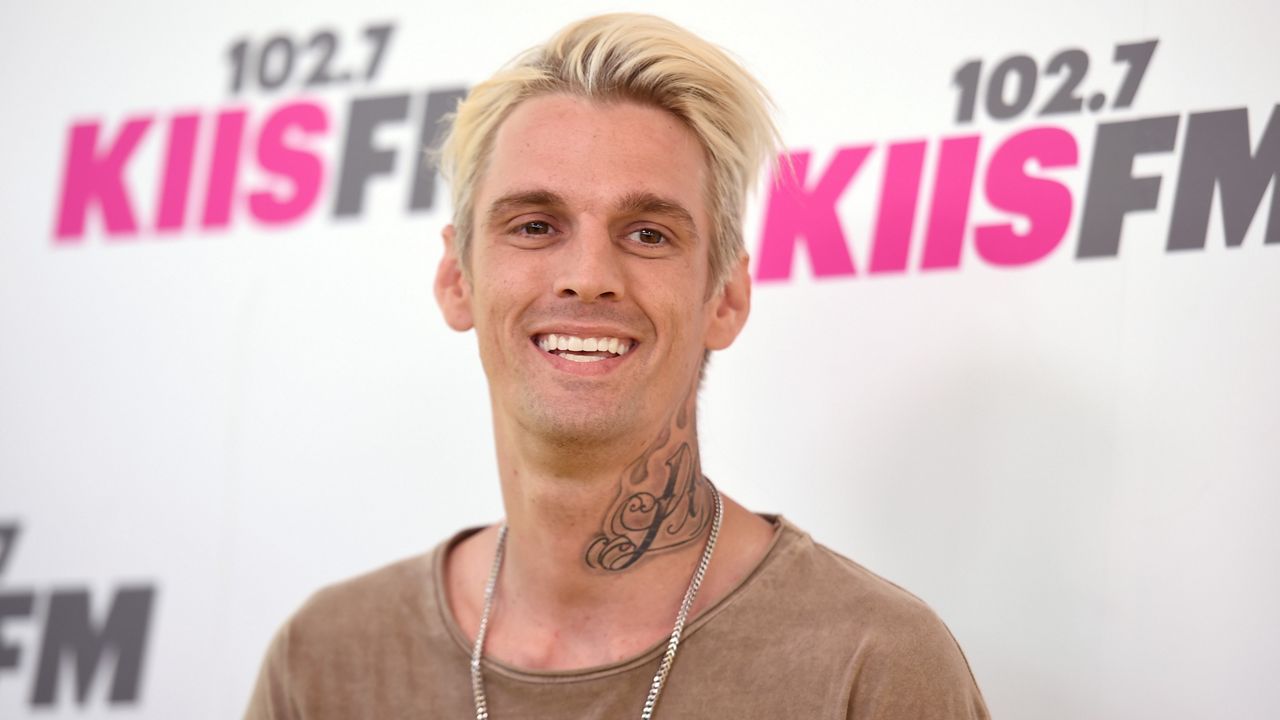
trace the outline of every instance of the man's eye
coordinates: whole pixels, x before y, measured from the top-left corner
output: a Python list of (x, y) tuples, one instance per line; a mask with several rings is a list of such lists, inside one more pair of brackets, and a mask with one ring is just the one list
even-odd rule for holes
[(548, 223), (541, 221), (532, 221), (521, 224), (516, 228), (517, 232), (527, 235), (546, 235), (551, 232), (551, 228)]
[(628, 237), (633, 239), (642, 245), (653, 246), (660, 246), (668, 242), (666, 236), (659, 231), (651, 228), (642, 228), (629, 233)]

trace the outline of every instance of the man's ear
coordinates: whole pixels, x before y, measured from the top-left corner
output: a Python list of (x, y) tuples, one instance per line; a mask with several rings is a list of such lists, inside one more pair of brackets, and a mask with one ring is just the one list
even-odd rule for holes
[(706, 336), (706, 347), (710, 350), (721, 350), (727, 348), (734, 340), (744, 326), (750, 309), (751, 281), (748, 268), (749, 256), (744, 252), (729, 272), (722, 290), (710, 300), (713, 312), (710, 318)]
[(471, 304), (471, 291), (470, 284), (463, 272), (455, 241), (457, 232), (451, 223), (443, 229), (444, 253), (438, 267), (434, 285), (435, 296), (447, 324), (453, 329), (460, 332), (471, 329), (474, 325)]

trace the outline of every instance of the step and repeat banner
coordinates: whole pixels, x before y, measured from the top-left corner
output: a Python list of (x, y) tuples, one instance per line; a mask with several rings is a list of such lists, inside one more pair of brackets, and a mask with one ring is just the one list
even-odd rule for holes
[[(794, 174), (763, 179), (746, 218), (755, 285), (753, 315), (737, 344), (713, 358), (700, 409), (706, 473), (749, 508), (786, 515), (823, 542), (925, 598), (958, 636), (996, 717), (1052, 720), (1280, 717), (1280, 528), (1280, 65), (1275, 48), (1280, 9), (1275, 3), (1003, 2), (753, 4), (657, 2), (647, 6), (731, 50), (771, 89)], [(429, 548), (456, 530), (501, 517), (484, 380), (472, 336), (447, 331), (430, 292), (449, 195), (422, 155), (465, 88), (572, 19), (624, 5), (587, 3), (326, 3), (10, 3), (1, 8), (0, 259), (0, 717), (228, 718), (241, 715), (270, 635), (316, 588)]]

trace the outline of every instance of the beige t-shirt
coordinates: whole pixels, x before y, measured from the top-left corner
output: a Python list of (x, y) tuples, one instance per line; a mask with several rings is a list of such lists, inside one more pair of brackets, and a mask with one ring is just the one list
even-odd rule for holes
[[(819, 544), (782, 518), (769, 517), (779, 528), (765, 558), (737, 587), (689, 622), (654, 717), (759, 719), (804, 718), (904, 720), (978, 720), (990, 718), (962, 651), (938, 616), (915, 596)], [(449, 546), (470, 534), (466, 530), (430, 552), (319, 591), (284, 625), (271, 644), (246, 715), (247, 720), (398, 719), (463, 719), (475, 716), (469, 676), (470, 646), (446, 605), (442, 563)], [(628, 661), (575, 671), (530, 671), (485, 659), (483, 672), (492, 720), (577, 720), (638, 718), (665, 645), (665, 640)]]

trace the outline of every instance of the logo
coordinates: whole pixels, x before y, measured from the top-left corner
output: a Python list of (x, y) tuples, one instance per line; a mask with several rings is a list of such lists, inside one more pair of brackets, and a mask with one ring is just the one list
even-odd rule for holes
[[(323, 99), (290, 99), (253, 112), (241, 98), (250, 88), (266, 96), (288, 85), (319, 93), (375, 80), (395, 30), (392, 24), (366, 26), (354, 50), (346, 50), (338, 31), (320, 30), (301, 40), (283, 33), (260, 41), (238, 38), (228, 50), (232, 103), (204, 110), (136, 114), (115, 126), (101, 119), (76, 120), (68, 130), (53, 235), (54, 245), (75, 245), (83, 242), (91, 218), (99, 222), (108, 240), (116, 241), (187, 232), (208, 233), (249, 221), (265, 226), (285, 226), (325, 210), (335, 219), (361, 216), (368, 184), (378, 176), (395, 176), (397, 162), (407, 160), (409, 178), (403, 198), (407, 212), (429, 211), (435, 204), (436, 173), (421, 153), (435, 139), (442, 116), (452, 111), (466, 90), (459, 87), (351, 98), (343, 108)], [(148, 142), (159, 152), (158, 187), (134, 187), (126, 180), (131, 163)], [(417, 127), (413, 143), (401, 148), (381, 146), (374, 140), (379, 131), (412, 121)], [(336, 155), (323, 150), (343, 116), (346, 124)]]
[[(998, 139), (984, 169), (977, 166), (980, 146), (994, 142), (992, 136), (966, 132), (937, 139), (839, 147), (821, 173), (811, 168), (811, 151), (794, 151), (783, 158), (768, 197), (756, 272), (758, 280), (785, 281), (792, 277), (797, 247), (804, 246), (816, 277), (854, 276), (858, 273), (837, 205), (874, 152), (886, 156), (865, 273), (881, 274), (958, 269), (969, 229), (975, 254), (990, 265), (1012, 267), (1039, 262), (1062, 245), (1077, 204), (1083, 205), (1074, 256), (1079, 259), (1116, 257), (1120, 251), (1125, 221), (1130, 214), (1155, 210), (1163, 185), (1161, 176), (1134, 173), (1135, 162), (1144, 156), (1173, 153), (1180, 132), (1183, 136), (1178, 181), (1173, 190), (1172, 210), (1163, 242), (1167, 252), (1205, 249), (1215, 196), (1220, 200), (1222, 229), (1227, 247), (1240, 247), (1268, 189), (1280, 184), (1280, 105), (1273, 107), (1259, 141), (1252, 146), (1249, 109), (1244, 107), (1098, 123), (1084, 192), (1078, 198), (1058, 174), (1080, 166), (1079, 142), (1071, 130), (1048, 124), (1022, 129)], [(1080, 91), (1090, 64), (1087, 52), (1074, 48), (1058, 52), (1043, 67), (1044, 76), (1061, 78), (1036, 113), (1043, 118), (1131, 107), (1149, 67), (1159, 41), (1116, 45), (1113, 57), (1121, 76), (1111, 101), (1102, 90), (1085, 98)], [(1011, 120), (1031, 111), (1041, 67), (1028, 55), (1012, 55), (985, 74), (982, 60), (968, 61), (955, 71), (958, 125), (973, 122), (980, 100), (992, 120)], [(927, 154), (933, 149), (933, 185), (921, 233), (915, 226)], [(1280, 189), (1272, 189), (1263, 244), (1280, 244)], [(972, 225), (968, 218), (975, 193), (1009, 219)], [(912, 242), (923, 235), (918, 265), (910, 267)]]
[[(70, 584), (48, 589), (25, 588), (11, 584), (5, 574), (22, 529), (18, 523), (0, 524), (0, 684), (14, 682), (14, 675), (30, 674), (29, 706), (36, 709), (74, 704), (84, 708), (101, 704), (116, 706), (138, 704), (156, 591), (154, 584), (132, 583), (119, 585), (109, 596)], [(22, 622), (36, 626), (37, 643), (31, 648), (13, 642), (4, 631)]]

